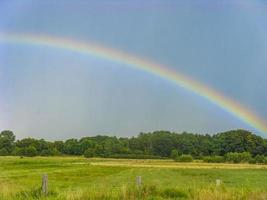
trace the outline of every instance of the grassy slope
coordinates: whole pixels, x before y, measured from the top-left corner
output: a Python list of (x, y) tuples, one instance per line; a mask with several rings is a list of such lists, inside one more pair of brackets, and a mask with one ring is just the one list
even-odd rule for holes
[[(186, 164), (177, 163), (167, 160), (125, 160), (103, 159), (86, 159), (79, 157), (32, 158), (6, 157), (0, 157), (0, 199), (36, 199), (41, 198), (39, 192), (42, 174), (47, 173), (49, 177), (49, 188), (51, 193), (47, 199), (153, 199), (181, 199), (177, 197), (183, 197), (186, 199), (267, 199), (267, 166), (245, 165), (209, 164), (198, 163)], [(137, 189), (135, 185), (135, 176), (141, 175), (145, 186), (141, 188)], [(214, 181), (219, 178), (223, 181), (222, 187), (216, 187)]]

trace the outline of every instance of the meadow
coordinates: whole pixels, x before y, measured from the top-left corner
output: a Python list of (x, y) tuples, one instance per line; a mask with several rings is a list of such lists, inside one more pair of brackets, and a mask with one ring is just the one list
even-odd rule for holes
[[(217, 164), (197, 162), (191, 163), (178, 163), (171, 160), (146, 160), (114, 159), (94, 158), (88, 159), (81, 157), (36, 157), (32, 158), (26, 157), (0, 157), (0, 199), (6, 200), (25, 199), (29, 200), (34, 199), (67, 199), (71, 200), (102, 199), (158, 199), (201, 199), (205, 200), (228, 199), (267, 199), (267, 165), (240, 164)], [(48, 174), (48, 193), (45, 197), (41, 191), (41, 178), (43, 174)], [(142, 179), (141, 187), (136, 185), (136, 177), (141, 175)], [(223, 183), (216, 187), (216, 179), (220, 179)]]

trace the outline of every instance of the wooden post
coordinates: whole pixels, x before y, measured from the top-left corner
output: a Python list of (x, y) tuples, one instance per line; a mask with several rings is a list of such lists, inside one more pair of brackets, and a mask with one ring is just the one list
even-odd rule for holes
[(220, 179), (216, 179), (216, 185), (217, 187), (221, 185), (221, 180)]
[(141, 186), (142, 182), (142, 177), (141, 176), (137, 176), (136, 179), (136, 184), (138, 187)]
[(48, 175), (46, 174), (45, 173), (42, 177), (42, 194), (46, 196), (48, 193)]

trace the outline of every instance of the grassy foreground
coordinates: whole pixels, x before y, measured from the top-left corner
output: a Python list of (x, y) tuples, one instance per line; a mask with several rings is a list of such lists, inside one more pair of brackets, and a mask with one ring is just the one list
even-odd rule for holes
[[(71, 200), (102, 199), (201, 199), (205, 200), (224, 199), (267, 199), (267, 166), (261, 165), (235, 164), (178, 163), (168, 160), (130, 160), (100, 159), (87, 159), (80, 157), (52, 157), (48, 158), (42, 157), (29, 158), (9, 157), (0, 157), (0, 199), (25, 199), (29, 200), (34, 199), (67, 199)], [(45, 198), (41, 193), (40, 187), (41, 183), (41, 175), (47, 172), (49, 179), (49, 193)], [(137, 187), (135, 182), (136, 176), (142, 176), (142, 186)], [(223, 183), (217, 187), (215, 183), (216, 179), (221, 179)]]

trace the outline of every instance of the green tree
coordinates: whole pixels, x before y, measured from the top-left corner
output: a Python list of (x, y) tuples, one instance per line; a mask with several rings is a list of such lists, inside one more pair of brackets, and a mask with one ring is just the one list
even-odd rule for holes
[(0, 156), (6, 156), (10, 153), (4, 148), (1, 148), (0, 151)]
[(13, 132), (9, 130), (5, 130), (0, 133), (0, 149), (5, 149), (7, 152), (7, 154), (10, 154), (12, 151), (14, 147), (15, 137), (14, 133)]
[(64, 143), (63, 150), (65, 154), (74, 155), (82, 155), (83, 153), (80, 145), (79, 144), (78, 140), (73, 138), (68, 140)]
[(23, 153), (25, 157), (26, 156), (33, 157), (37, 155), (37, 151), (35, 147), (34, 146), (30, 146), (25, 148)]
[[(206, 135), (195, 134), (184, 132), (180, 134), (166, 131), (158, 131), (146, 133), (140, 133), (137, 137), (127, 138), (121, 138), (106, 136), (100, 136), (86, 137), (79, 139), (70, 139), (64, 142), (62, 141), (49, 142), (42, 139), (26, 138), (15, 141), (15, 136), (12, 131), (5, 130), (0, 133), (0, 149), (2, 149), (2, 154), (15, 155), (22, 155), (27, 154), (30, 147), (34, 147), (37, 152), (32, 154), (47, 156), (63, 154), (70, 155), (83, 155), (87, 149), (92, 149), (94, 152), (94, 156), (105, 157), (118, 157), (145, 158), (176, 157), (177, 153), (180, 155), (187, 154), (199, 159), (203, 159), (210, 162), (220, 162), (223, 160), (222, 156), (225, 156), (226, 162), (262, 162), (263, 155), (267, 156), (267, 140), (255, 135), (248, 131), (242, 130), (233, 130), (216, 134), (212, 136)], [(255, 157), (252, 160), (251, 156)]]
[(248, 152), (254, 156), (258, 154), (262, 155), (266, 151), (266, 147), (264, 141), (261, 137), (255, 135), (248, 131), (244, 130), (233, 130), (221, 133), (220, 133), (213, 136), (213, 146), (214, 154), (217, 155), (223, 155), (227, 153), (234, 152), (242, 153), (243, 152)]
[(175, 149), (174, 148), (171, 152), (170, 156), (172, 159), (176, 159), (179, 155), (178, 151)]
[(62, 141), (56, 141), (53, 143), (53, 147), (57, 149), (57, 151), (63, 153), (64, 151), (64, 142)]
[(92, 139), (88, 137), (89, 138), (83, 138), (79, 141), (79, 145), (81, 153), (83, 154), (88, 148), (94, 148), (95, 144), (95, 143)]
[(265, 156), (263, 155), (256, 155), (254, 158), (256, 163), (264, 163)]
[(90, 158), (95, 156), (95, 150), (90, 148), (89, 148), (84, 152), (84, 156), (87, 158)]
[(22, 156), (23, 154), (23, 148), (17, 147), (15, 147), (12, 152), (11, 155), (16, 156)]
[(156, 131), (151, 134), (151, 139), (152, 149), (153, 155), (156, 155), (164, 157), (169, 157), (170, 154), (172, 149), (173, 149), (173, 140), (172, 135), (170, 132), (162, 131)]

